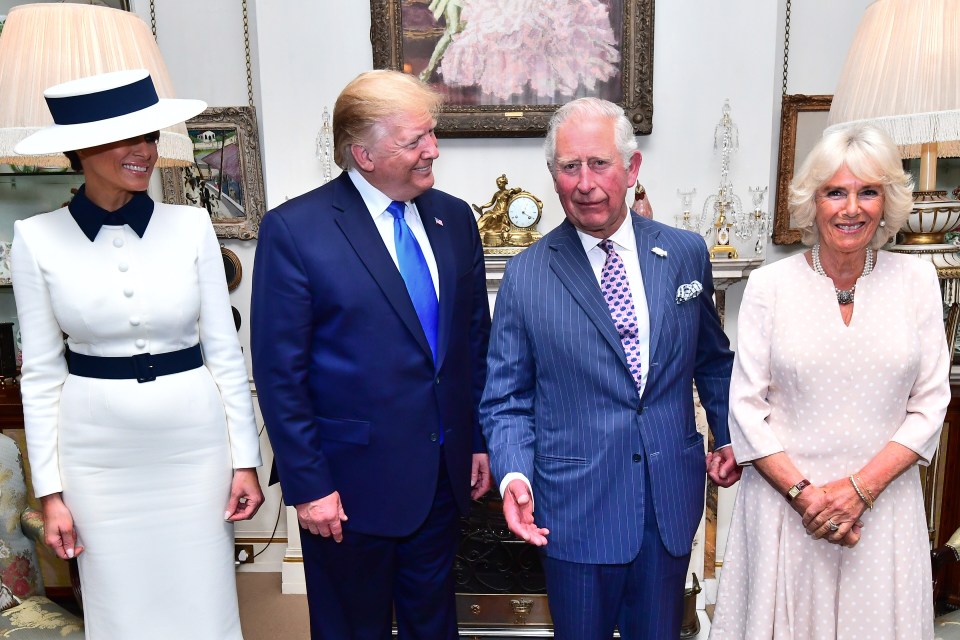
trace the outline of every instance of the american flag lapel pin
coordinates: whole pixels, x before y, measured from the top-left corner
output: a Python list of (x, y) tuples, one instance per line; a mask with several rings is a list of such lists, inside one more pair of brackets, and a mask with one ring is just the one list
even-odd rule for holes
[(444, 224), (442, 220), (438, 218), (435, 217), (435, 223), (439, 226), (444, 226)]

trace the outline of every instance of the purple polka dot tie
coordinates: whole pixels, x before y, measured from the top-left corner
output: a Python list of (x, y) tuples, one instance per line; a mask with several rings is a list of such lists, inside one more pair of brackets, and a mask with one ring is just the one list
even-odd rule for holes
[(629, 369), (634, 379), (638, 391), (640, 390), (641, 376), (641, 364), (639, 352), (638, 323), (630, 287), (623, 261), (615, 250), (612, 240), (604, 239), (598, 245), (607, 255), (601, 274), (601, 289), (616, 328), (620, 336)]

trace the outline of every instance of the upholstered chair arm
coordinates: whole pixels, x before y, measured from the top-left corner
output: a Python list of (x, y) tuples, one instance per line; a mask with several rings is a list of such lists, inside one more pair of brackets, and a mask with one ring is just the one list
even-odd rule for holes
[(21, 514), (20, 520), (23, 533), (29, 538), (34, 541), (43, 544), (44, 531), (42, 514), (35, 509), (29, 508), (25, 508)]
[[(44, 544), (44, 529), (42, 515), (38, 510), (27, 507), (21, 514), (21, 528), (25, 535), (32, 540), (40, 544)], [(76, 601), (82, 609), (82, 596), (80, 586), (80, 578), (76, 559), (72, 559), (68, 561), (70, 578), (71, 584)]]

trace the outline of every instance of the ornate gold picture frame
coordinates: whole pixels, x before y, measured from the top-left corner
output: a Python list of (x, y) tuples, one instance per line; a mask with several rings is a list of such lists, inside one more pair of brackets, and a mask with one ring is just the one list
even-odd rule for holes
[(258, 135), (254, 110), (250, 107), (209, 108), (185, 124), (194, 146), (194, 164), (186, 167), (161, 169), (164, 201), (171, 204), (183, 204), (207, 208), (218, 237), (246, 240), (257, 238), (260, 220), (265, 212), (265, 201)]
[(795, 244), (801, 241), (801, 231), (792, 227), (789, 212), (787, 207), (789, 186), (798, 167), (822, 135), (825, 128), (833, 95), (783, 95), (781, 118), (779, 157), (777, 175), (777, 187), (773, 229), (773, 240), (775, 244)]
[[(622, 105), (633, 124), (636, 134), (649, 134), (652, 130), (654, 0), (544, 0), (537, 15), (517, 15), (515, 24), (483, 19), (484, 2), (465, 5), (461, 19), (460, 4), (443, 0), (371, 0), (371, 38), (375, 68), (397, 69), (418, 76), (428, 71), (426, 80), (446, 98), (436, 128), (438, 135), (449, 137), (536, 137), (544, 134), (550, 117), (559, 106), (577, 97), (594, 96), (605, 98)], [(512, 43), (494, 60), (482, 43), (521, 37), (525, 41)], [(452, 68), (443, 74), (444, 57), (458, 62), (456, 77)], [(489, 66), (488, 73), (474, 72), (471, 64)], [(559, 43), (555, 59), (547, 53), (554, 41)], [(440, 58), (437, 68), (431, 67), (431, 58)], [(542, 65), (527, 64), (535, 56)], [(579, 42), (578, 46), (567, 46), (562, 43)], [(566, 39), (557, 36), (557, 32), (571, 36)]]

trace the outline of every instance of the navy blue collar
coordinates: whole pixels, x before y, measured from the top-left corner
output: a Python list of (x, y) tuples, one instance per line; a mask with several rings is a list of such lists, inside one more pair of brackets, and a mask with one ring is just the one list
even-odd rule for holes
[(82, 231), (90, 240), (94, 241), (102, 225), (120, 225), (127, 224), (138, 236), (142, 238), (150, 221), (154, 207), (154, 201), (144, 192), (136, 192), (130, 201), (114, 212), (108, 212), (92, 202), (85, 194), (85, 185), (82, 185), (68, 206), (70, 213)]

